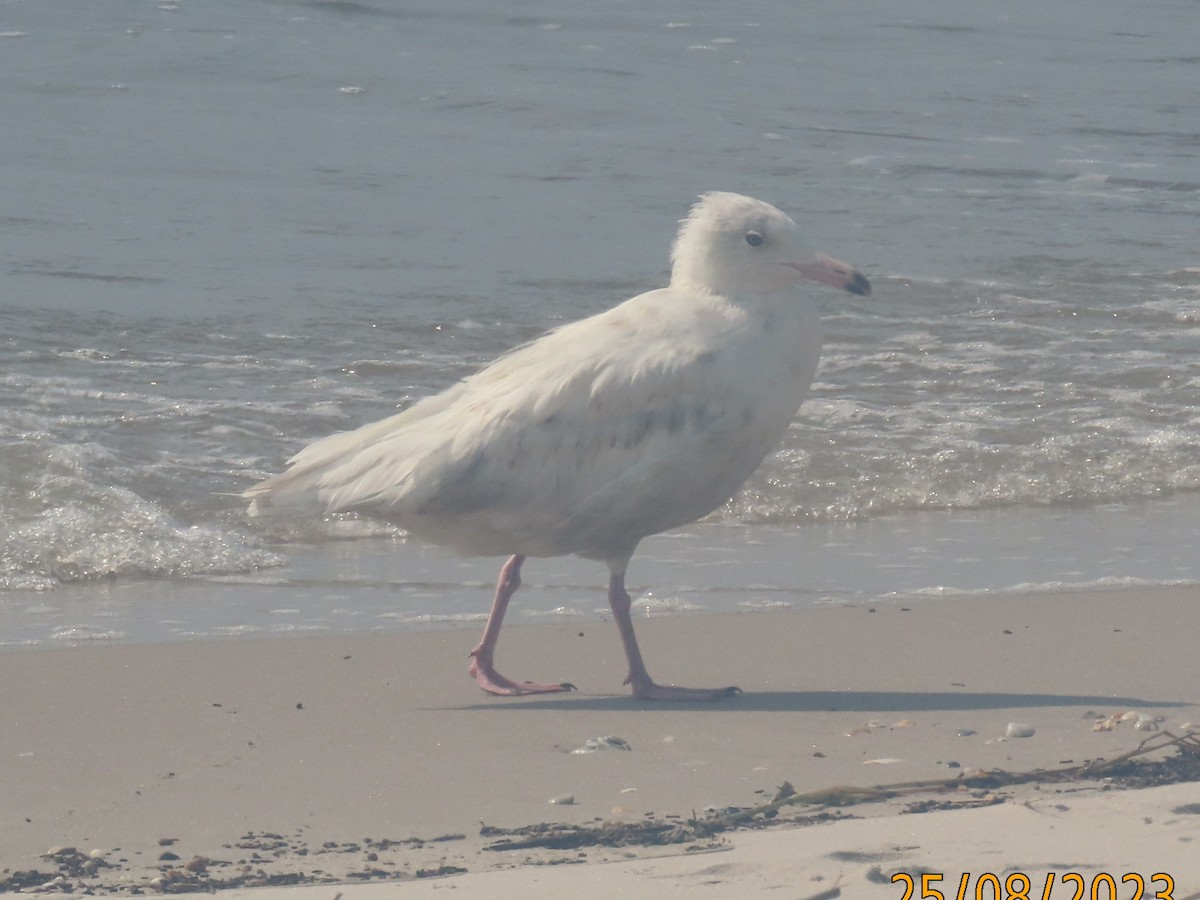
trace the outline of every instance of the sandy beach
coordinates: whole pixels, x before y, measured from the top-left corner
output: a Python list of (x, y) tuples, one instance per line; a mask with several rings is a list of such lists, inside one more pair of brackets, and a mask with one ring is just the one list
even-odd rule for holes
[[(372, 2), (13, 2), (2, 3), (4, 203), (0, 316), (0, 893), (140, 894), (214, 892), (232, 900), (366, 900), (416, 897), (832, 900), (1026, 897), (1044, 900), (1200, 900), (1200, 352), (1200, 142), (1195, 118), (1197, 3), (750, 3)], [(647, 665), (661, 682), (744, 690), (716, 704), (635, 703), (622, 685), (627, 663), (607, 608), (605, 567), (573, 556), (531, 560), (496, 653), (505, 676), (577, 684), (571, 695), (506, 700), (482, 694), (466, 673), (492, 594), (500, 559), (459, 557), (384, 522), (320, 514), (251, 520), (239, 495), (316, 439), (394, 415), (541, 335), (668, 283), (678, 223), (702, 192), (756, 196), (793, 216), (805, 242), (853, 265), (873, 284), (871, 297), (813, 283), (826, 338), (810, 396), (738, 496), (695, 524), (645, 538), (628, 573)], [(789, 343), (774, 313), (758, 331), (788, 362), (732, 403), (683, 391), (701, 422), (720, 409), (750, 413), (786, 385), (811, 334)], [(623, 404), (641, 446), (679, 410)], [(634, 357), (607, 372), (648, 384)], [(664, 475), (698, 497), (716, 482)], [(661, 331), (665, 358), (687, 345)], [(471, 478), (439, 481), (466, 496)]]
[[(0, 655), (0, 882), (5, 888), (145, 892), (229, 888), (263, 900), (277, 892), (314, 897), (423, 896), (459, 889), (458, 896), (541, 897), (825, 896), (902, 897), (893, 873), (941, 872), (940, 889), (952, 896), (966, 873), (970, 896), (984, 872), (1028, 874), (1039, 897), (1048, 874), (1113, 875), (1121, 896), (1133, 896), (1129, 874), (1170, 876), (1177, 900), (1200, 889), (1200, 782), (1143, 787), (1153, 779), (1039, 779), (1013, 786), (983, 775), (1069, 769), (1130, 752), (1146, 739), (1200, 730), (1200, 591), (1190, 587), (993, 596), (737, 614), (658, 617), (638, 623), (648, 661), (657, 678), (692, 685), (738, 684), (746, 693), (724, 702), (698, 705), (644, 704), (625, 696), (622, 653), (610, 622), (515, 626), (503, 634), (498, 665), (513, 677), (572, 681), (578, 694), (505, 700), (482, 695), (465, 674), (471, 630), (21, 650)], [(805, 804), (780, 808), (770, 828), (692, 827), (771, 800), (786, 781), (797, 793), (933, 780), (957, 786), (862, 802)], [(627, 846), (580, 840), (528, 846), (543, 822), (631, 833)], [(590, 741), (607, 736), (627, 745), (576, 753)], [(1176, 745), (1138, 762), (1189, 756)], [(1052, 896), (1073, 896), (1073, 885), (1055, 883)], [(686, 840), (662, 843), (675, 825)]]

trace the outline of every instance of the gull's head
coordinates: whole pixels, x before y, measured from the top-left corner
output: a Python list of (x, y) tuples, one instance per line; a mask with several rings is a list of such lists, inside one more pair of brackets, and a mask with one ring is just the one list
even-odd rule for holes
[(723, 295), (769, 294), (785, 289), (801, 280), (816, 281), (862, 295), (871, 293), (869, 281), (860, 273), (844, 263), (812, 250), (805, 245), (793, 220), (774, 206), (746, 196), (724, 192), (711, 192), (702, 195), (683, 221), (671, 255), (672, 266), (671, 287), (706, 291)]

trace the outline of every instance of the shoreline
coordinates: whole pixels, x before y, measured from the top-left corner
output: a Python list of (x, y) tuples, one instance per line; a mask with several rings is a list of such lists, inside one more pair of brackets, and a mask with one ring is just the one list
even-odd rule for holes
[[(474, 634), (461, 630), (92, 646), (0, 654), (0, 699), (7, 725), (0, 733), (0, 844), (4, 870), (52, 872), (46, 851), (65, 847), (123, 864), (98, 870), (92, 888), (125, 892), (164, 876), (163, 852), (212, 861), (211, 874), (227, 877), (243, 855), (282, 879), (320, 869), (339, 884), (368, 863), (364, 840), (402, 842), (388, 869), (401, 874), (447, 866), (472, 879), (508, 865), (544, 873), (517, 856), (485, 852), (479, 823), (510, 829), (556, 821), (569, 825), (703, 815), (705, 809), (745, 808), (765, 801), (786, 781), (798, 791), (952, 778), (967, 770), (1030, 771), (1119, 756), (1159, 729), (1178, 734), (1200, 726), (1200, 665), (1193, 637), (1200, 632), (1200, 588), (1186, 587), (986, 597), (915, 603), (887, 599), (861, 606), (647, 618), (637, 624), (648, 664), (660, 681), (737, 683), (747, 693), (712, 705), (638, 703), (622, 689), (624, 659), (609, 621), (514, 625), (502, 635), (497, 665), (512, 677), (571, 679), (580, 693), (528, 698), (490, 698), (478, 691), (464, 673)], [(1010, 802), (972, 812), (1000, 829), (987, 840), (1003, 848)], [(622, 738), (632, 749), (572, 754), (591, 738)], [(1183, 805), (1200, 799), (1192, 783), (1153, 789)], [(572, 864), (562, 876), (591, 879), (616, 868)], [(1145, 790), (1104, 794), (1121, 811)], [(831, 860), (821, 877), (870, 867)], [(271, 850), (235, 847), (269, 840), (276, 834), (284, 844)], [(907, 815), (896, 841), (927, 818)], [(1071, 829), (1102, 827), (1064, 812)], [(735, 849), (768, 835), (731, 835)], [(330, 845), (359, 849), (317, 856)], [(876, 818), (898, 822), (886, 803)], [(844, 830), (849, 822), (811, 826)]]
[[(1079, 592), (1200, 587), (1194, 544), (1200, 495), (1139, 504), (1015, 510), (936, 511), (853, 523), (813, 523), (800, 527), (703, 523), (645, 540), (630, 569), (629, 587), (636, 603), (655, 615), (710, 614), (777, 608), (804, 609), (892, 600), (924, 602)], [(460, 557), (441, 548), (396, 538), (364, 538), (353, 541), (274, 546), (290, 560), (283, 566), (240, 575), (133, 577), (65, 584), (52, 591), (10, 591), (0, 594), (0, 652), (82, 643), (115, 644), (239, 637), (405, 632), (447, 627), (482, 628), (501, 559)], [(607, 614), (603, 566), (579, 558), (532, 559), (523, 571), (524, 583), (511, 611), (511, 623), (589, 623)]]

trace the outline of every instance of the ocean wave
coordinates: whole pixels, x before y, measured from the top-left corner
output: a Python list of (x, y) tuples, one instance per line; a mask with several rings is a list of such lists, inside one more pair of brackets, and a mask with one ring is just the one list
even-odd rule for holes
[[(56, 447), (46, 454), (51, 466), (35, 474), (27, 473), (21, 484), (5, 483), (2, 487), (4, 529), (0, 530), (0, 590), (47, 590), (64, 584), (120, 577), (182, 576), (243, 572), (283, 564), (284, 556), (263, 546), (257, 536), (220, 527), (212, 523), (184, 524), (159, 504), (142, 497), (125, 487), (95, 483), (82, 476), (83, 458), (92, 466), (114, 460), (105, 449), (93, 447)], [(25, 503), (19, 509), (11, 500), (19, 490)]]
[[(710, 518), (735, 523), (855, 522), (910, 512), (1085, 505), (1160, 498), (1200, 491), (1200, 419), (1193, 399), (1200, 377), (1195, 271), (1127, 272), (1090, 264), (1073, 266), (1065, 286), (1062, 259), (1026, 257), (1008, 278), (886, 277), (875, 279), (879, 298), (845, 300), (827, 312), (827, 344), (813, 392), (783, 441), (739, 494)], [(400, 534), (394, 526), (346, 517), (248, 521), (236, 492), (282, 469), (287, 458), (313, 439), (389, 415), (450, 383), (536, 330), (528, 320), (483, 329), (459, 316), (431, 328), (431, 310), (399, 312), (397, 321), (376, 328), (379, 311), (370, 307), (289, 330), (240, 328), (232, 321), (197, 324), (78, 319), (0, 311), (0, 323), (21, 332), (0, 345), (0, 589), (34, 589), (103, 578), (253, 573), (282, 561), (279, 545)]]

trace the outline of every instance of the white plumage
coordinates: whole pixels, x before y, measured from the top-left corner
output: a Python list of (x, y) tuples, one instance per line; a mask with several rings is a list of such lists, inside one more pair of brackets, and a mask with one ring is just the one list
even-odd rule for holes
[(626, 647), (635, 695), (692, 700), (728, 694), (656, 685), (646, 674), (633, 635), (623, 583), (624, 570), (640, 538), (699, 519), (729, 499), (779, 441), (805, 396), (820, 357), (820, 321), (812, 298), (788, 289), (804, 278), (867, 294), (868, 280), (844, 264), (804, 248), (793, 221), (771, 205), (733, 193), (704, 194), (683, 223), (672, 253), (671, 285), (639, 295), (606, 312), (559, 328), (503, 356), (473, 376), (382, 421), (316, 441), (291, 458), (287, 471), (246, 490), (252, 516), (291, 506), (326, 514), (351, 510), (398, 523), (418, 537), (471, 554), (512, 556), (502, 571), (492, 618), (471, 668), (482, 688), (497, 693), (528, 693), (569, 687), (508, 681), (491, 667), (495, 638), (524, 557), (574, 554), (608, 563), (612, 604)]

